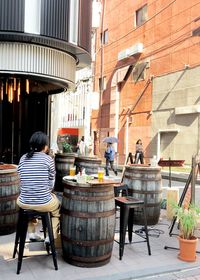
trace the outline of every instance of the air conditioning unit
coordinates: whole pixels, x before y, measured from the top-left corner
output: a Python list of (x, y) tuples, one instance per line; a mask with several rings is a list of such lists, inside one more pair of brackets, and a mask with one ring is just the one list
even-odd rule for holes
[(118, 60), (121, 60), (128, 57), (129, 55), (129, 49), (126, 49), (118, 53)]
[(143, 44), (142, 43), (138, 43), (129, 48), (129, 56), (141, 53), (143, 52)]
[(142, 53), (143, 51), (143, 45), (142, 43), (138, 43), (136, 44), (131, 47), (121, 51), (121, 52), (118, 53), (118, 60), (121, 60), (136, 54)]

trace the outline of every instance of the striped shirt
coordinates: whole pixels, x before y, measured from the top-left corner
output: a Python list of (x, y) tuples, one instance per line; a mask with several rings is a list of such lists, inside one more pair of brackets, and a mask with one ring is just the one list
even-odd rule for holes
[(52, 199), (51, 192), (54, 186), (55, 174), (55, 167), (54, 160), (48, 155), (43, 152), (35, 152), (31, 158), (27, 158), (25, 153), (21, 158), (17, 169), (19, 174), (20, 180), (20, 192), (19, 201), (22, 203), (35, 205), (48, 203)]

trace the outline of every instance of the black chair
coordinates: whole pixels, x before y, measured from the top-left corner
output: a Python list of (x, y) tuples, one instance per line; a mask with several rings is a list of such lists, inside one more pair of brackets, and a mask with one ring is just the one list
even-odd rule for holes
[[(123, 255), (124, 249), (127, 227), (128, 225), (128, 232), (129, 242), (132, 243), (147, 242), (148, 254), (151, 255), (151, 250), (149, 240), (147, 225), (146, 215), (146, 211), (144, 201), (128, 196), (123, 196), (121, 197), (115, 197), (115, 205), (120, 208), (120, 228), (119, 232), (120, 234), (119, 241), (114, 240), (119, 244), (119, 259), (121, 260)], [(136, 231), (133, 231), (134, 217), (134, 209), (136, 209), (137, 208), (141, 208), (143, 212), (144, 218), (144, 228), (145, 236), (142, 235)], [(133, 232), (140, 236), (143, 240), (144, 241), (138, 241), (132, 242), (132, 234)]]
[(124, 196), (128, 196), (128, 185), (121, 183), (120, 184), (114, 185), (114, 191), (115, 197)]
[(46, 230), (47, 230), (49, 238), (50, 243), (46, 245), (46, 249), (49, 256), (50, 252), (50, 248), (53, 259), (55, 270), (58, 270), (56, 251), (55, 249), (53, 232), (52, 227), (51, 221), (50, 214), (49, 212), (42, 212), (31, 210), (25, 210), (21, 208), (19, 210), (19, 214), (16, 233), (15, 240), (15, 242), (13, 254), (13, 258), (15, 258), (16, 253), (18, 252), (18, 257), (17, 274), (19, 274), (21, 269), (23, 257), (26, 257), (22, 254), (24, 254), (24, 249), (25, 243), (30, 243), (30, 241), (26, 241), (26, 237), (28, 228), (28, 222), (34, 218), (41, 218), (44, 234), (44, 238), (46, 238)]

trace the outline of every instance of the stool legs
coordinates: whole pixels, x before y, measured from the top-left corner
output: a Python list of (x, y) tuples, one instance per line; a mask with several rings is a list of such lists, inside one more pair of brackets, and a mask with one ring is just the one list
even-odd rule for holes
[[(116, 206), (120, 206), (120, 230), (119, 243), (119, 259), (122, 260), (124, 249), (126, 233), (127, 226), (128, 224), (128, 236), (130, 244), (132, 241), (132, 236), (134, 220), (134, 209), (139, 207), (142, 211), (144, 219), (144, 225), (145, 233), (146, 237), (140, 235), (144, 240), (145, 238), (145, 242), (147, 242), (148, 254), (151, 255), (151, 250), (149, 240), (148, 232), (146, 215), (146, 211), (145, 206), (143, 201), (134, 201), (132, 202), (125, 197), (121, 197), (119, 198), (115, 198)], [(138, 241), (134, 242), (138, 244)]]
[[(13, 253), (13, 257), (14, 259), (17, 252), (17, 248), (18, 250), (18, 259), (17, 270), (17, 274), (19, 274), (22, 266), (23, 255), (24, 253), (24, 249), (26, 241), (26, 236), (28, 228), (29, 219), (34, 217), (38, 215), (42, 218), (42, 223), (44, 231), (44, 237), (46, 237), (46, 229), (48, 232), (50, 242), (46, 247), (48, 253), (49, 255), (49, 246), (51, 247), (51, 251), (53, 259), (55, 270), (58, 270), (56, 251), (54, 241), (53, 231), (51, 222), (50, 213), (33, 211), (30, 213), (27, 211), (26, 213), (26, 210), (20, 209), (19, 214), (18, 222), (17, 224), (17, 228)], [(18, 247), (19, 244), (19, 249)]]
[(54, 240), (53, 232), (51, 223), (51, 219), (50, 219), (49, 215), (47, 216), (46, 214), (45, 218), (45, 222), (48, 230), (48, 232), (50, 243), (51, 249), (53, 260), (54, 266), (56, 271), (57, 270), (58, 270), (57, 260), (55, 247)]
[(26, 235), (28, 227), (28, 219), (29, 218), (25, 217), (23, 218), (23, 222), (21, 223), (23, 230), (22, 229), (20, 233), (19, 246), (18, 260), (17, 269), (17, 274), (19, 274), (21, 269), (23, 256), (25, 243), (26, 239)]
[(150, 247), (149, 238), (147, 224), (146, 214), (146, 210), (144, 206), (142, 209), (143, 211), (144, 216), (143, 214), (144, 218), (144, 225), (146, 237), (147, 244), (148, 250), (148, 254), (151, 255), (151, 251)]
[(22, 216), (23, 214), (21, 209), (20, 208), (19, 213), (16, 231), (15, 242), (13, 254), (13, 257), (14, 259), (17, 252), (17, 248), (18, 246), (19, 240), (21, 233), (22, 227), (23, 229), (22, 222)]
[(123, 255), (124, 249), (125, 240), (127, 224), (128, 224), (129, 211), (129, 207), (127, 207), (121, 206), (120, 209), (120, 234), (119, 251), (119, 256), (121, 261)]
[(128, 225), (128, 237), (130, 244), (132, 241), (133, 226), (134, 216), (134, 208), (132, 208), (132, 210), (131, 208), (129, 212)]

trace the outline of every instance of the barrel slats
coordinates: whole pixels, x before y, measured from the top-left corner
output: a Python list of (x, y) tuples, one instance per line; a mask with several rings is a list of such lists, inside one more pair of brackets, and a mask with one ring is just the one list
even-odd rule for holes
[(69, 154), (65, 153), (67, 154), (55, 154), (55, 162), (56, 174), (55, 187), (55, 191), (61, 191), (62, 193), (63, 189), (62, 178), (65, 176), (69, 175), (70, 167), (74, 166), (75, 158), (76, 154)]
[[(61, 230), (63, 238), (63, 257), (69, 262), (79, 266), (92, 267), (101, 266), (109, 261), (111, 254), (113, 245), (115, 221), (115, 214), (114, 191), (112, 186), (104, 188), (103, 186), (97, 186), (102, 192), (95, 192), (97, 187), (91, 187), (89, 194), (85, 188), (84, 192), (75, 186), (73, 189), (69, 187), (69, 189), (66, 181), (64, 189), (64, 194), (62, 203), (61, 220)], [(82, 199), (83, 195), (85, 198), (89, 199)], [(92, 188), (94, 192), (91, 191)]]
[[(161, 168), (159, 167), (151, 168), (153, 167), (145, 167), (141, 166), (126, 166), (124, 176), (123, 182), (128, 185), (129, 195), (135, 197), (135, 198), (144, 200), (145, 206), (146, 206), (147, 222), (148, 225), (152, 225), (157, 224), (159, 219), (160, 213), (160, 205), (162, 197), (162, 185)], [(140, 209), (136, 210), (135, 208), (134, 213), (134, 223), (139, 224), (144, 224), (143, 215)]]
[(86, 174), (91, 175), (89, 174), (94, 174), (98, 172), (98, 168), (100, 167), (102, 162), (101, 159), (95, 158), (97, 157), (89, 157), (79, 156), (81, 157), (76, 157), (75, 161), (75, 165), (78, 165), (85, 169)]
[(64, 192), (63, 196), (70, 199), (82, 201), (102, 201), (102, 199), (105, 200), (111, 200), (109, 199), (114, 198), (114, 195), (113, 194), (104, 196), (101, 196), (97, 197), (99, 196), (94, 197), (90, 196), (77, 196), (73, 194), (65, 193)]
[(74, 260), (78, 261), (82, 263), (86, 262), (87, 263), (91, 263), (91, 262), (95, 264), (97, 261), (97, 263), (111, 257), (111, 253), (109, 253), (103, 256), (94, 257), (92, 256), (88, 257), (84, 257), (71, 255), (70, 254), (69, 259), (72, 258), (70, 259)]
[[(87, 184), (87, 186), (82, 187), (80, 186), (79, 188), (79, 184), (75, 183), (77, 182), (70, 181), (70, 185), (67, 185), (65, 184), (65, 180), (64, 183), (64, 189), (67, 186), (67, 190), (66, 188), (65, 193), (71, 193), (71, 190), (73, 194), (74, 187), (76, 187), (75, 191), (77, 192), (81, 192), (82, 194), (83, 195), (88, 196), (90, 192), (93, 196), (93, 193), (98, 193), (103, 196), (105, 194), (103, 193), (102, 192), (102, 188), (101, 186), (97, 187), (91, 187), (91, 185)], [(105, 185), (107, 184), (103, 185), (104, 191), (105, 192), (109, 191), (110, 189), (110, 185), (108, 184), (109, 185)]]
[(16, 169), (13, 170), (9, 172), (7, 169), (5, 173), (0, 172), (0, 235), (4, 235), (9, 234), (14, 232), (16, 227), (18, 216), (18, 207), (16, 201), (19, 194), (19, 177), (16, 171)]

